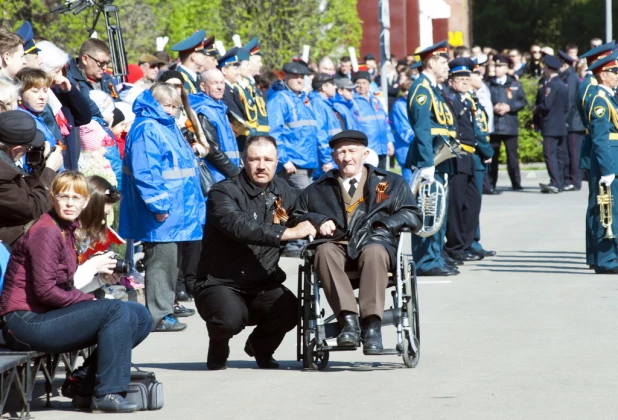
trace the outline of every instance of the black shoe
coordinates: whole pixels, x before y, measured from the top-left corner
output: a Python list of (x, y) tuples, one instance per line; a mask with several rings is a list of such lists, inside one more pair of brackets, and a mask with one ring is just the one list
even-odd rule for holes
[(176, 301), (179, 302), (189, 302), (194, 300), (192, 296), (188, 293), (185, 291), (181, 291), (176, 293)]
[(169, 314), (164, 317), (157, 326), (154, 330), (154, 332), (173, 332), (182, 331), (186, 329), (187, 325), (178, 321), (175, 315)]
[(525, 188), (520, 185), (514, 185), (516, 186), (512, 186), (512, 190), (515, 191), (520, 191), (525, 190), (523, 189)]
[(569, 184), (563, 188), (563, 191), (569, 192), (572, 191), (578, 191), (581, 189), (572, 184)]
[(618, 274), (618, 267), (613, 268), (608, 270), (599, 271), (596, 271), (596, 274)]
[(92, 395), (84, 395), (78, 392), (77, 391), (72, 398), (71, 407), (75, 410), (86, 410), (90, 409), (91, 405)]
[(358, 346), (360, 339), (360, 335), (361, 329), (359, 323), (358, 315), (356, 313), (348, 312), (344, 312), (339, 315), (338, 321), (341, 328), (341, 332), (337, 337), (337, 346), (346, 346), (353, 347)]
[(558, 188), (554, 186), (547, 184), (539, 183), (539, 185), (541, 188), (541, 192), (544, 193), (557, 194), (560, 192)]
[(108, 394), (101, 397), (92, 396), (90, 407), (94, 413), (99, 412), (120, 413), (133, 412), (138, 410), (138, 405), (129, 402), (119, 394)]
[(481, 260), (485, 257), (481, 255), (468, 252), (463, 252), (465, 253), (458, 254), (454, 254), (450, 256), (453, 260), (458, 261), (477, 261)]
[(454, 267), (463, 265), (465, 264), (461, 261), (457, 261), (453, 259), (447, 255), (443, 255), (443, 258), (445, 262), (448, 266)]
[(595, 266), (593, 265), (588, 265), (588, 269), (594, 270), (595, 268)]
[(258, 366), (262, 369), (278, 369), (280, 366), (278, 362), (271, 356), (264, 358), (259, 358), (259, 359), (255, 356), (255, 352), (253, 348), (249, 339), (248, 339), (245, 346), (244, 350), (249, 357), (254, 357)]
[(417, 272), (418, 277), (419, 276), (450, 276), (459, 274), (459, 271), (457, 269), (445, 267), (437, 267), (424, 272), (421, 271)]
[(502, 191), (496, 190), (494, 187), (493, 189), (486, 191), (483, 192), (484, 195), (498, 195), (502, 194)]
[(174, 305), (174, 314), (178, 317), (189, 317), (195, 315), (196, 311), (193, 309), (187, 308), (177, 303), (177, 304)]
[(469, 253), (477, 255), (484, 257), (492, 257), (496, 255), (497, 254), (496, 251), (490, 251), (482, 249), (479, 251), (474, 251), (470, 250)]
[(367, 355), (379, 353), (383, 349), (381, 329), (381, 319), (375, 315), (365, 317), (362, 321), (363, 326), (362, 331), (363, 349), (363, 353)]
[(209, 370), (223, 370), (227, 369), (227, 360), (229, 356), (230, 349), (229, 348), (229, 341), (221, 342), (216, 342), (210, 339), (209, 344), (207, 359), (207, 366)]

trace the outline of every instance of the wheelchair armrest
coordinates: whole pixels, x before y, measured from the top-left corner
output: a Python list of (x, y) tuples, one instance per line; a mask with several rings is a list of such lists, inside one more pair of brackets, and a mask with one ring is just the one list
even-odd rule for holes
[(399, 232), (400, 234), (406, 232), (411, 232), (411, 229), (409, 227), (405, 226), (401, 228)]

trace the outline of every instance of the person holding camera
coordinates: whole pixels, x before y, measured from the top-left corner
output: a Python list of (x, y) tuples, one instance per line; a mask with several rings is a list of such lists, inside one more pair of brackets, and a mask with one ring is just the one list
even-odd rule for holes
[(99, 300), (75, 288), (74, 277), (78, 263), (77, 246), (75, 232), (79, 225), (79, 215), (88, 204), (89, 194), (86, 178), (78, 172), (67, 171), (57, 176), (52, 183), (49, 190), (52, 209), (40, 217), (18, 241), (13, 250), (5, 278), (0, 304), (0, 322), (4, 339), (9, 347), (18, 351), (38, 351), (54, 354), (96, 345), (96, 356), (91, 356), (91, 366), (80, 387), (80, 399), (72, 401), (75, 407), (84, 408), (87, 404), (93, 411), (114, 412), (135, 412), (138, 407), (124, 399), (129, 389), (132, 349), (147, 336), (152, 325), (149, 321), (138, 331), (137, 318), (148, 319), (145, 308), (132, 307), (121, 301), (105, 299)]
[(166, 83), (156, 83), (151, 89), (140, 94), (132, 107), (137, 118), (127, 136), (122, 171), (122, 193), (125, 198), (121, 201), (119, 233), (121, 237), (144, 242), (145, 286), (146, 304), (154, 321), (155, 331), (183, 331), (187, 324), (180, 323), (174, 313), (175, 290), (178, 274), (178, 242), (196, 241), (202, 238), (205, 215), (205, 203), (193, 150), (176, 125), (175, 117), (182, 102), (178, 90)]
[[(35, 121), (29, 114), (15, 110), (0, 113), (0, 212), (3, 216), (0, 220), (0, 240), (9, 247), (14, 244), (23, 233), (26, 225), (39, 217), (50, 209), (51, 205), (48, 190), (57, 172), (63, 164), (63, 157), (59, 148), (50, 153), (50, 148), (43, 135), (37, 128)], [(29, 174), (19, 165), (26, 154), (26, 163), (35, 170)]]

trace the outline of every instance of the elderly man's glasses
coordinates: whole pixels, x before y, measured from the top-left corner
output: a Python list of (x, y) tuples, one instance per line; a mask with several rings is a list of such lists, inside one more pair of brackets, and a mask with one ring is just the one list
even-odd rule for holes
[(94, 61), (101, 69), (105, 69), (109, 66), (110, 62), (111, 61), (107, 61), (103, 62), (96, 59), (88, 54), (84, 54), (88, 57)]

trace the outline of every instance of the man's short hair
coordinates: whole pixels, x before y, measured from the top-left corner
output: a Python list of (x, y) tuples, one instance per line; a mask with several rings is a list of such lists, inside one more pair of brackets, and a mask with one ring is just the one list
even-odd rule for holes
[(566, 45), (566, 50), (578, 49), (578, 48), (577, 44), (571, 43), (570, 43)]
[(509, 51), (512, 53), (513, 53), (513, 52), (517, 54), (517, 55), (521, 55), (521, 51), (520, 53), (519, 49), (514, 48)]
[(459, 46), (455, 48), (453, 54), (455, 59), (456, 58), (460, 57), (467, 53), (470, 53), (470, 49), (468, 47), (464, 46)]
[(170, 55), (165, 51), (156, 51), (153, 55), (159, 59), (160, 60), (165, 62), (165, 64), (168, 64), (171, 60)]
[(277, 144), (275, 138), (269, 135), (258, 135), (254, 136), (251, 136), (247, 138), (243, 152), (243, 157), (245, 157), (250, 146), (254, 144), (267, 143), (272, 144), (277, 150)]
[(19, 45), (23, 45), (24, 41), (19, 35), (11, 33), (4, 31), (0, 31), (0, 54), (4, 54), (8, 52), (9, 54), (13, 54), (18, 49)]
[(106, 43), (98, 39), (94, 38), (90, 38), (83, 42), (79, 50), (79, 56), (81, 57), (85, 55), (93, 55), (102, 52), (106, 54), (110, 55), (110, 50)]
[(340, 63), (346, 63), (351, 62), (351, 58), (348, 56), (343, 56), (342, 58), (341, 56)]

